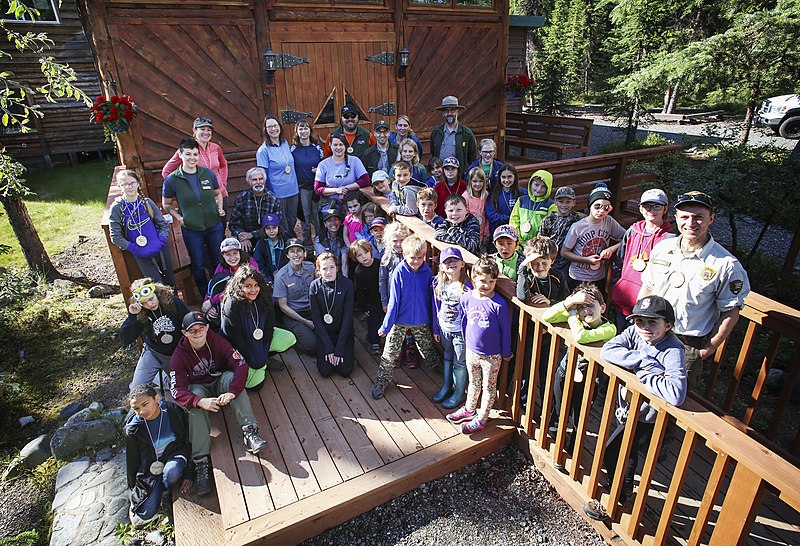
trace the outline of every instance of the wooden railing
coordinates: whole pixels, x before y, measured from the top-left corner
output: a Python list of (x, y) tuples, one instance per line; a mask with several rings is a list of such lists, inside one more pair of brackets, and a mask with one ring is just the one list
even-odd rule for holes
[[(740, 421), (713, 411), (713, 404), (699, 396), (692, 396), (678, 408), (649, 393), (634, 375), (601, 359), (599, 344), (583, 345), (576, 342), (566, 325), (551, 325), (542, 320), (543, 309), (526, 305), (515, 298), (515, 283), (503, 276), (496, 289), (510, 301), (519, 320), (515, 363), (510, 369), (500, 369), (498, 406), (508, 410), (519, 427), (520, 444), (527, 449), (545, 476), (576, 509), (588, 499), (599, 499), (610, 515), (605, 527), (630, 544), (703, 543), (726, 546), (747, 543), (752, 531), (776, 543), (800, 543), (800, 469), (758, 440), (743, 421), (752, 421), (763, 390), (763, 379), (777, 353), (778, 341), (770, 342), (744, 419)], [(617, 389), (622, 385), (628, 390), (632, 409), (646, 401), (659, 412), (632, 503), (620, 504), (625, 463), (632, 451), (637, 419), (629, 419), (626, 425), (615, 474), (608, 477), (609, 487), (601, 485), (606, 444), (612, 431)], [(798, 337), (798, 312), (757, 294), (750, 294), (741, 320), (747, 332), (725, 404), (716, 410), (721, 413), (742, 383), (747, 355), (752, 355), (757, 330), (770, 329), (774, 336)], [(576, 361), (581, 354), (589, 360), (583, 395), (575, 420), (573, 450), (566, 451)], [(549, 416), (554, 403), (553, 385), (562, 347), (566, 348), (568, 366), (556, 437), (547, 435)], [(433, 230), (417, 218), (400, 217), (396, 218), (429, 243), (434, 257), (449, 244), (433, 240)], [(526, 381), (528, 406), (521, 405), (525, 340), (529, 333), (534, 337), (529, 376)], [(665, 436), (671, 427), (680, 441), (676, 456), (660, 462), (660, 453), (676, 446), (665, 445)], [(720, 348), (710, 371), (709, 389), (717, 383), (725, 347)], [(782, 393), (775, 415), (779, 422), (787, 406), (790, 387)], [(540, 361), (545, 382), (543, 399), (537, 401)], [(545, 335), (552, 337), (548, 354), (542, 355)], [(462, 250), (466, 262), (472, 264), (478, 258)], [(790, 378), (796, 378), (798, 364), (796, 356)], [(373, 200), (386, 208), (386, 199), (369, 196)], [(564, 471), (555, 470), (554, 464), (564, 467)], [(780, 425), (770, 422), (770, 431)]]

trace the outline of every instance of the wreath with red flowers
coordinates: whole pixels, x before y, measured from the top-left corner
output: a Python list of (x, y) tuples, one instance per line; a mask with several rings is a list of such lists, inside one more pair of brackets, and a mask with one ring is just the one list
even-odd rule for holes
[(94, 102), (90, 108), (90, 120), (94, 123), (102, 123), (107, 140), (111, 138), (113, 133), (122, 132), (126, 132), (130, 129), (131, 123), (135, 120), (138, 115), (138, 109), (132, 98), (126, 95), (114, 95), (108, 99), (101, 94)]
[(534, 88), (534, 80), (525, 73), (509, 76), (504, 87), (504, 93), (519, 97), (525, 96), (527, 94), (532, 92)]

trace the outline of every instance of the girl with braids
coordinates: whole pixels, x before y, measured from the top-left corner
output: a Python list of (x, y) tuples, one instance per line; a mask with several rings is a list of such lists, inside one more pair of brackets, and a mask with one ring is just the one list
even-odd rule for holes
[(144, 345), (130, 384), (131, 389), (141, 384), (154, 383), (160, 387), (165, 396), (169, 396), (166, 388), (169, 383), (169, 364), (170, 358), (182, 335), (181, 329), (182, 319), (189, 311), (185, 303), (176, 296), (172, 288), (156, 282), (150, 276), (134, 281), (131, 286), (132, 302), (128, 307), (128, 315), (120, 328), (119, 337), (123, 344), (127, 345), (132, 343), (141, 336)]
[(246, 385), (247, 389), (259, 389), (265, 380), (267, 368), (275, 373), (284, 369), (284, 364), (280, 359), (270, 358), (272, 354), (285, 351), (295, 343), (294, 335), (287, 331), (274, 327), (275, 318), (272, 292), (262, 273), (248, 265), (242, 265), (236, 272), (226, 286), (222, 301), (221, 326), (222, 333), (241, 354), (250, 368)]
[(109, 212), (109, 228), (111, 241), (121, 249), (132, 254), (143, 276), (149, 277), (157, 282), (175, 287), (175, 282), (170, 251), (167, 247), (167, 240), (170, 230), (169, 224), (154, 201), (141, 195), (140, 190), (140, 178), (134, 170), (122, 170), (117, 173), (115, 180), (123, 193), (113, 203)]

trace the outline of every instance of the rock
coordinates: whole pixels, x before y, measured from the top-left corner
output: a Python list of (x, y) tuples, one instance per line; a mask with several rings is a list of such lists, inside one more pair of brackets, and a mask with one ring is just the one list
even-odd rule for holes
[(784, 385), (787, 379), (787, 373), (783, 370), (776, 368), (772, 368), (768, 373), (765, 384), (769, 392), (776, 393), (782, 391)]
[(58, 490), (82, 475), (89, 468), (90, 462), (89, 457), (81, 457), (59, 469), (56, 481), (56, 489)]
[(21, 427), (23, 427), (34, 422), (35, 420), (33, 416), (25, 416), (23, 417), (18, 419), (19, 422)]
[(99, 419), (65, 426), (57, 430), (50, 443), (51, 450), (55, 459), (66, 460), (74, 453), (90, 447), (104, 446), (110, 443), (116, 438), (117, 430), (113, 422), (103, 419)]
[(74, 544), (84, 544), (86, 545), (93, 544), (98, 538), (103, 525), (103, 521), (96, 521), (92, 522), (85, 522), (80, 526), (79, 531), (75, 537)]
[(88, 290), (87, 295), (91, 298), (101, 298), (110, 295), (114, 294), (114, 289), (106, 285), (95, 285)]
[(128, 413), (128, 409), (124, 408), (119, 408), (114, 410), (109, 411), (103, 414), (102, 418), (107, 419), (113, 421), (119, 425), (123, 424)]
[(161, 532), (157, 530), (150, 532), (143, 538), (149, 543), (158, 546), (163, 546), (164, 542), (164, 538)]
[(51, 506), (51, 510), (54, 511), (66, 503), (70, 498), (73, 493), (77, 490), (80, 485), (80, 481), (76, 480), (64, 487), (58, 490), (53, 501)]
[(83, 403), (79, 402), (75, 402), (66, 406), (59, 411), (61, 418), (68, 418), (75, 414), (83, 408)]
[(52, 282), (54, 287), (64, 291), (68, 291), (75, 285), (72, 281), (65, 279), (57, 279)]
[(70, 417), (65, 424), (65, 426), (72, 426), (76, 424), (82, 423), (95, 420), (100, 418), (102, 414), (101, 415), (100, 411), (94, 410), (90, 407), (88, 407), (79, 411)]
[[(105, 462), (110, 460), (113, 456), (113, 452), (109, 448), (105, 448), (98, 451), (95, 456), (95, 461), (99, 463)], [(108, 419), (107, 418), (104, 414), (104, 419)]]
[(21, 475), (24, 469), (25, 468), (21, 457), (15, 457), (9, 464), (5, 469), (0, 477), (0, 483), (5, 483), (9, 479)]
[(31, 441), (22, 448), (19, 455), (25, 467), (29, 469), (32, 469), (44, 462), (51, 456), (50, 445), (50, 439), (48, 435), (44, 434)]
[(81, 518), (81, 515), (67, 514), (62, 514), (57, 515), (54, 521), (51, 537), (50, 546), (68, 546), (75, 544), (74, 539), (78, 531)]
[(88, 409), (93, 410), (91, 411), (97, 412), (102, 411), (104, 408), (102, 403), (95, 401), (88, 406)]

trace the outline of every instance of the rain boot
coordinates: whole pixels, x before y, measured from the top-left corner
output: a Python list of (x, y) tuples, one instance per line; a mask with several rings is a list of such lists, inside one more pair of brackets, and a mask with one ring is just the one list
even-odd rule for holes
[(460, 368), (456, 367), (453, 371), (454, 381), (454, 389), (453, 394), (442, 403), (444, 408), (449, 409), (460, 407), (464, 402), (466, 398), (466, 391), (469, 381), (467, 368)]
[(440, 403), (452, 394), (453, 390), (454, 377), (453, 376), (453, 361), (444, 361), (444, 370), (443, 374), (444, 380), (443, 385), (439, 391), (433, 395), (432, 400), (435, 403)]

